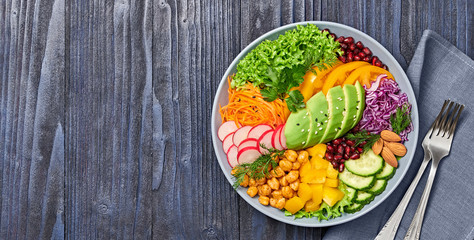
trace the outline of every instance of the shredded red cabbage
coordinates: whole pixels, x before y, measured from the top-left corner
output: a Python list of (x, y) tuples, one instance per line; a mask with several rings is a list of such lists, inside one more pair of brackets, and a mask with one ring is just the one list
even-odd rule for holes
[[(387, 75), (383, 74), (378, 76), (376, 81), (371, 86), (368, 90), (364, 85), (366, 92), (366, 107), (363, 113), (363, 116), (359, 124), (360, 129), (364, 129), (373, 134), (378, 134), (383, 130), (393, 130), (390, 121), (390, 116), (395, 113), (398, 107), (402, 107), (404, 104), (408, 104), (410, 112), (411, 110), (411, 105), (408, 101), (408, 96), (404, 93), (402, 93), (397, 83), (393, 80), (387, 78)], [(403, 142), (408, 140), (407, 135), (413, 130), (413, 125), (411, 124), (399, 134)]]

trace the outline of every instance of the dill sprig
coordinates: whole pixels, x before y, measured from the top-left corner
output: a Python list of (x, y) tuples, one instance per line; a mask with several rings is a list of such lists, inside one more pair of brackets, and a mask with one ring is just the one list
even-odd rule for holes
[(397, 108), (396, 113), (392, 114), (390, 118), (390, 122), (393, 130), (396, 134), (399, 134), (409, 126), (411, 122), (411, 111), (408, 103), (407, 103), (402, 106)]
[(366, 152), (370, 150), (374, 144), (376, 142), (377, 142), (380, 137), (380, 135), (376, 134), (372, 134), (365, 130), (362, 130), (355, 133), (347, 133), (345, 138), (355, 141), (355, 146), (359, 146), (364, 142), (363, 148), (364, 152)]
[(244, 176), (248, 174), (250, 179), (255, 179), (255, 180), (270, 176), (269, 167), (271, 164), (272, 168), (276, 168), (277, 164), (275, 158), (283, 155), (284, 150), (281, 151), (273, 148), (267, 148), (261, 143), (262, 148), (266, 149), (270, 152), (268, 154), (262, 155), (255, 161), (252, 163), (247, 163), (241, 164), (235, 167), (234, 168), (235, 172), (233, 175), (236, 180), (233, 185), (234, 189), (237, 189), (244, 180)]

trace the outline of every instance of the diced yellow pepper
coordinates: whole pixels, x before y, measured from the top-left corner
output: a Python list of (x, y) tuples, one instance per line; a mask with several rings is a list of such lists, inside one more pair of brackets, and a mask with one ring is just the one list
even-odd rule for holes
[(327, 165), (329, 164), (329, 161), (325, 160), (318, 156), (315, 156), (310, 160), (313, 168), (316, 169), (327, 169)]
[(306, 149), (306, 150), (309, 154), (311, 157), (320, 156), (318, 157), (323, 158), (325, 156), (326, 150), (326, 144), (318, 144), (310, 148)]
[(336, 188), (324, 186), (323, 189), (323, 199), (328, 205), (332, 207), (333, 206), (344, 197), (344, 193), (338, 189)]
[(284, 208), (288, 211), (294, 214), (304, 207), (305, 203), (300, 197), (296, 197), (296, 196), (286, 201), (285, 206)]
[(300, 183), (299, 186), (298, 191), (298, 195), (302, 200), (306, 202), (307, 201), (311, 199), (312, 199), (312, 190), (310, 186), (306, 183)]
[(320, 204), (322, 202), (323, 196), (323, 184), (310, 184), (310, 186), (312, 190), (313, 195), (312, 196), (312, 201), (316, 204)]
[(299, 172), (300, 177), (302, 177), (308, 175), (312, 170), (312, 166), (310, 162), (308, 161), (306, 162), (300, 167)]
[(322, 169), (323, 170), (316, 170), (312, 169), (311, 172), (307, 173), (307, 175), (301, 177), (301, 182), (307, 183), (316, 184), (320, 183), (321, 184), (325, 182), (326, 178), (326, 170)]
[(337, 188), (339, 183), (338, 179), (336, 179), (326, 178), (326, 182), (325, 180), (324, 186)]
[(305, 207), (305, 211), (308, 212), (315, 211), (319, 209), (320, 205), (320, 204), (313, 202), (315, 201), (310, 200), (306, 202)]
[(332, 165), (333, 164), (329, 164), (327, 168), (327, 178), (336, 179), (337, 179), (338, 175), (338, 170), (334, 169)]

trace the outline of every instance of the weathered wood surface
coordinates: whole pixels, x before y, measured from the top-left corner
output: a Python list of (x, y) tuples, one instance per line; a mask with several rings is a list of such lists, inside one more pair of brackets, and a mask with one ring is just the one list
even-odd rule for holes
[(299, 228), (270, 219), (252, 208), (233, 191), (218, 166), (211, 142), (210, 120), (213, 97), (222, 74), (238, 52), (260, 35), (280, 25), (307, 20), (322, 20), (339, 22), (360, 29), (382, 43), (403, 66), (407, 67), (424, 29), (435, 30), (469, 56), (474, 58), (474, 0), (442, 1), (299, 1), (202, 1), (52, 0), (2, 0), (0, 6), (0, 239), (144, 239), (207, 238), (216, 239), (305, 238), (320, 239), (325, 229)]

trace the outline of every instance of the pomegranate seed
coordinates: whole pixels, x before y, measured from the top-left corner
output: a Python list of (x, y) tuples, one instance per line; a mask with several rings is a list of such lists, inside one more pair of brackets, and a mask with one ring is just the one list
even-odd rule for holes
[(339, 161), (341, 159), (342, 159), (343, 156), (339, 154), (338, 154), (334, 156), (334, 160)]
[(336, 139), (332, 141), (333, 145), (339, 145), (340, 144), (342, 140), (340, 139)]
[(323, 29), (322, 32), (328, 32), (329, 33), (330, 32), (329, 29), (325, 28), (327, 29)]
[(370, 58), (371, 57), (367, 56), (362, 59), (362, 60), (366, 62), (370, 62)]
[(360, 146), (364, 146), (367, 142), (368, 141), (362, 141), (360, 144)]
[(382, 67), (383, 69), (388, 70), (387, 64), (386, 66), (385, 63)]
[(346, 63), (347, 63), (347, 60), (345, 56), (339, 56), (338, 58), (341, 62)]
[(361, 50), (368, 56), (372, 55), (372, 53), (370, 49), (366, 47)]
[(352, 62), (353, 60), (353, 53), (351, 52), (349, 52), (347, 56), (347, 60), (348, 62)]
[(363, 153), (363, 148), (359, 147), (357, 149), (359, 153)]
[(348, 37), (344, 39), (344, 43), (349, 44), (353, 43), (354, 41), (353, 37)]
[(361, 59), (362, 58), (366, 57), (366, 54), (363, 52), (359, 52), (358, 55)]
[(359, 49), (363, 49), (364, 47), (364, 46), (359, 40), (356, 44), (356, 47)]
[(345, 162), (345, 161), (349, 159), (349, 158), (345, 159), (342, 159), (338, 162), (342, 164)]
[(348, 140), (346, 141), (347, 145), (352, 146), (350, 147), (354, 146), (355, 142), (351, 140)]
[(339, 166), (338, 170), (340, 171), (338, 172), (343, 172), (344, 170), (344, 165), (342, 162)]
[(377, 56), (373, 56), (371, 59), (371, 64), (374, 65), (375, 65), (375, 64), (378, 59), (378, 57)]
[(380, 67), (382, 67), (382, 62), (379, 60), (375, 62), (375, 66)]
[(349, 45), (349, 49), (352, 51), (353, 51), (357, 48), (356, 47), (354, 43), (352, 43)]
[(351, 155), (350, 158), (351, 159), (359, 159), (360, 158), (360, 154), (359, 153), (355, 153)]
[(334, 150), (334, 149), (331, 145), (327, 145), (327, 151), (329, 152), (333, 152)]
[(344, 147), (341, 145), (339, 145), (337, 151), (339, 154), (343, 154), (344, 152)]
[(327, 160), (333, 160), (334, 158), (332, 153), (326, 152), (325, 157)]
[(341, 43), (344, 41), (344, 37), (342, 36), (341, 36), (335, 40), (338, 42)]
[(334, 39), (336, 39), (336, 35), (333, 33), (332, 33), (328, 36), (330, 36)]
[(360, 57), (356, 55), (355, 57), (354, 55), (354, 61), (359, 61), (362, 59)]
[(349, 158), (349, 154), (344, 154), (344, 158), (339, 161), (342, 163), (341, 161), (348, 160)]
[(344, 43), (341, 43), (340, 45), (342, 49), (347, 49), (348, 45)]
[(356, 48), (353, 52), (354, 54), (358, 55), (360, 52), (360, 50)]
[(348, 146), (346, 146), (345, 149), (345, 154), (350, 154), (351, 150), (352, 149)]
[(339, 163), (335, 160), (334, 160), (330, 162), (332, 163), (330, 164), (332, 164), (334, 168), (338, 168), (339, 167)]

